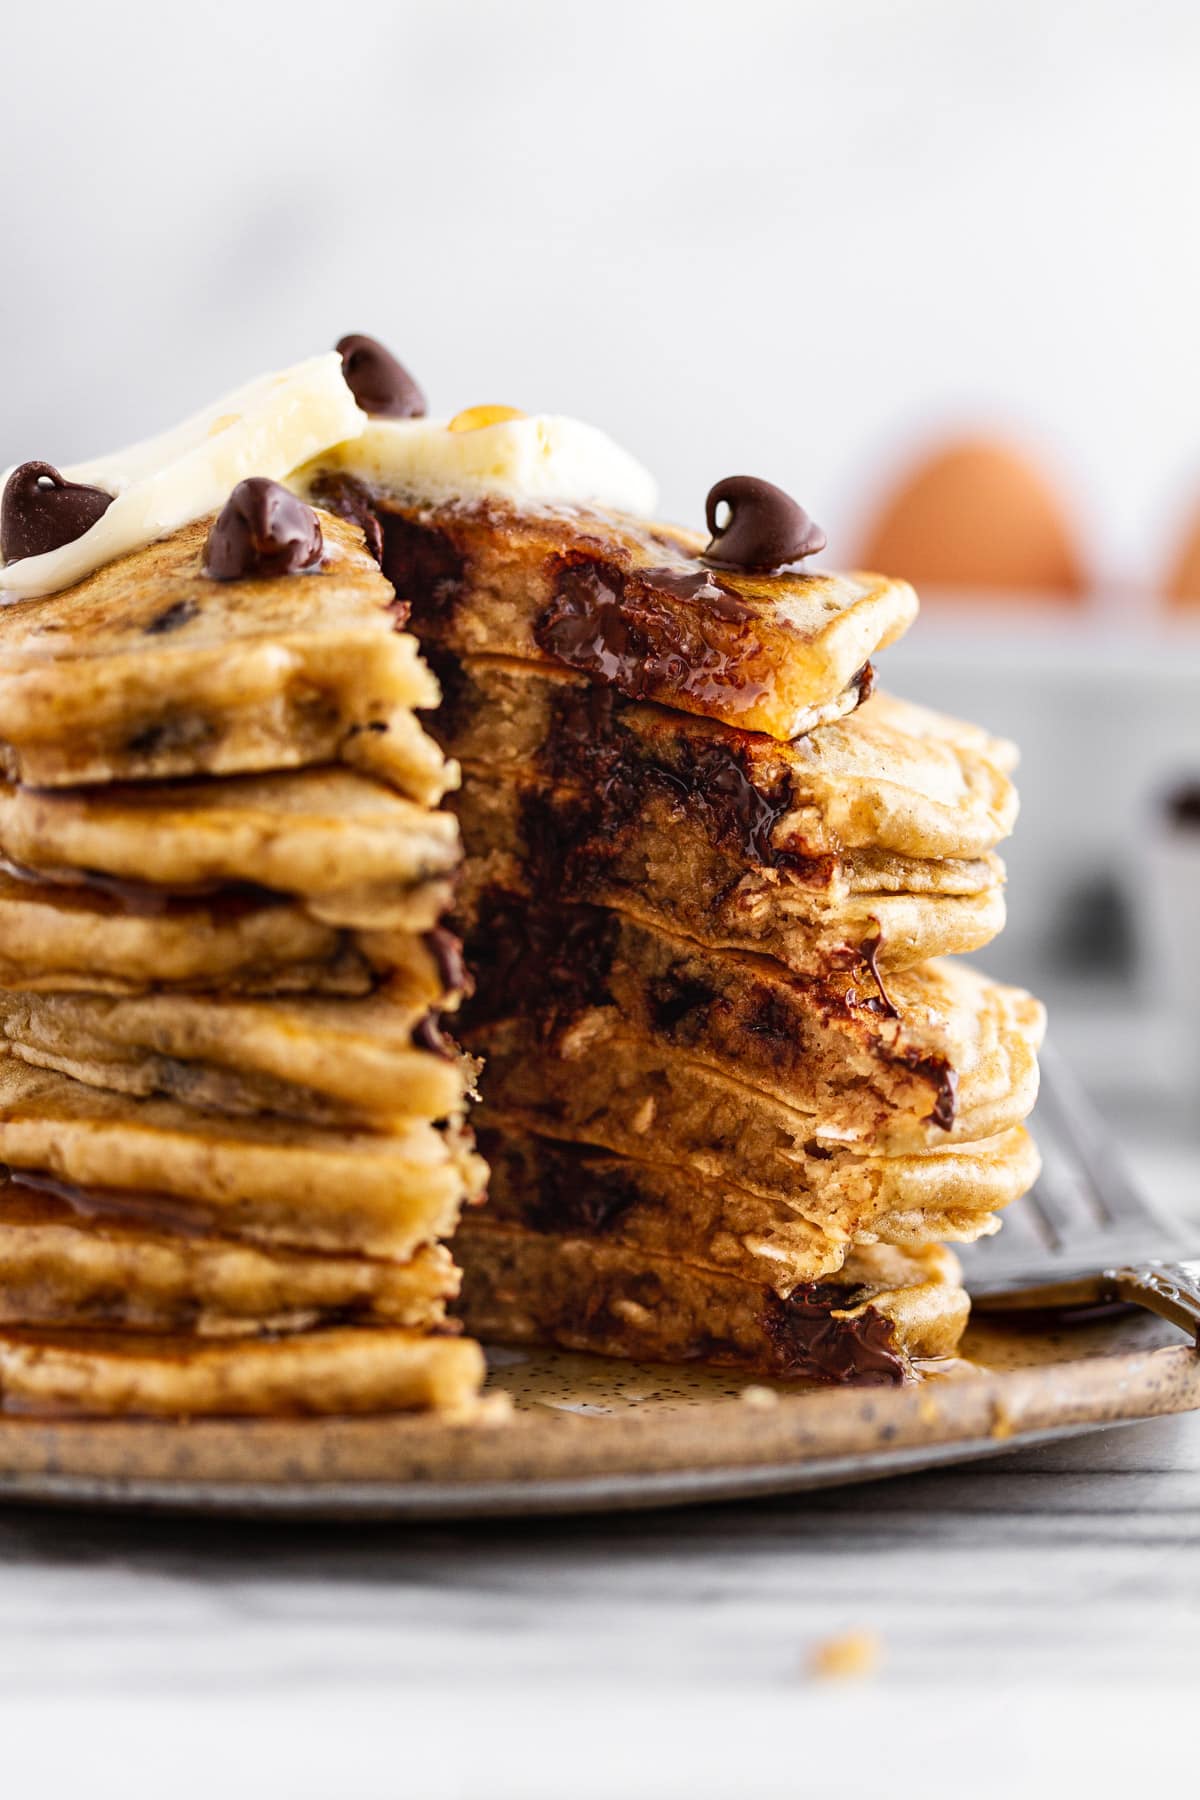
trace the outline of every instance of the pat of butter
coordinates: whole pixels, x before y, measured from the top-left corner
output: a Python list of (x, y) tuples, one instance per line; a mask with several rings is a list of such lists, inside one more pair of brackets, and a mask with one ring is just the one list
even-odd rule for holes
[(371, 420), (364, 431), (297, 474), (293, 483), (302, 492), (320, 472), (339, 471), (356, 476), (378, 490), (437, 502), (495, 497), (519, 506), (546, 503), (591, 504), (641, 517), (653, 516), (657, 500), (656, 482), (644, 466), (600, 429), (569, 417), (546, 415), (506, 417), (474, 428), (450, 430), (447, 419)]
[(52, 551), (0, 566), (0, 602), (54, 593), (82, 579), (113, 559), (138, 549), (223, 506), (235, 485), (250, 476), (282, 480), (297, 466), (359, 434), (366, 422), (343, 378), (341, 357), (333, 350), (251, 382), (166, 432), (120, 452), (62, 470), (68, 480), (99, 488), (116, 496), (104, 515), (79, 538)]

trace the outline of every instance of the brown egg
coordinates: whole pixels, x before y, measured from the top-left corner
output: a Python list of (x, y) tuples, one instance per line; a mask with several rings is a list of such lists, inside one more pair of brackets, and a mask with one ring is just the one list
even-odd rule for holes
[(1200, 509), (1192, 519), (1190, 529), (1168, 579), (1166, 592), (1169, 603), (1177, 607), (1200, 607)]
[(917, 586), (1052, 596), (1078, 603), (1088, 588), (1084, 568), (1062, 501), (1047, 478), (1024, 454), (997, 441), (970, 440), (952, 444), (932, 456), (894, 490), (867, 536), (860, 558), (864, 566), (911, 580)]

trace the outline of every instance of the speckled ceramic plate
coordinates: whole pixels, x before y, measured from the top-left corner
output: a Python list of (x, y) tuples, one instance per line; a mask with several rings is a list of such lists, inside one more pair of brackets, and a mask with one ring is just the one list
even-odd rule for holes
[(1200, 1407), (1200, 1356), (1180, 1332), (1146, 1315), (1036, 1336), (973, 1328), (964, 1345), (964, 1360), (905, 1389), (814, 1390), (782, 1385), (749, 1387), (727, 1376), (547, 1353), (495, 1352), (491, 1386), (512, 1395), (512, 1413), (454, 1424), (419, 1418), (191, 1422), (0, 1421), (0, 1498), (26, 1502), (134, 1507), (286, 1518), (495, 1517), (673, 1505), (818, 1488), (964, 1461), (1118, 1423)]

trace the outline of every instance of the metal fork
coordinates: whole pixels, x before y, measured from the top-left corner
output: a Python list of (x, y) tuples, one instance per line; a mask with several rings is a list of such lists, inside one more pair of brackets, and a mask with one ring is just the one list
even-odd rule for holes
[(1144, 1306), (1194, 1335), (1200, 1348), (1200, 1227), (1191, 1234), (1159, 1215), (1128, 1175), (1122, 1158), (1091, 1102), (1051, 1046), (1042, 1055), (1042, 1088), (1034, 1127), (1045, 1166), (1033, 1192), (1006, 1209), (1000, 1236), (965, 1248), (961, 1257), (974, 1308), (980, 1314), (1050, 1310), (1056, 1312), (1123, 1304)]

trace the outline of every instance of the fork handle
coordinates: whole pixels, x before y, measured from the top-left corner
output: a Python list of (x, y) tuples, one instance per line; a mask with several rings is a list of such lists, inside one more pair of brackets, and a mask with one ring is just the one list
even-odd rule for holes
[(1174, 1263), (1147, 1262), (1105, 1270), (1102, 1281), (1114, 1299), (1139, 1305), (1163, 1317), (1193, 1335), (1200, 1349), (1200, 1260)]

